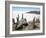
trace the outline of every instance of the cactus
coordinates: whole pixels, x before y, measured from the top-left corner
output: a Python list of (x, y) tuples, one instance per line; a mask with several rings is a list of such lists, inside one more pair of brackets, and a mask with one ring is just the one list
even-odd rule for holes
[(35, 25), (35, 16), (33, 20), (33, 25)]
[(33, 23), (33, 29), (35, 29), (36, 28), (35, 23), (35, 18), (34, 16)]
[(19, 15), (18, 13), (17, 22), (19, 22)]
[(15, 24), (15, 19), (13, 17), (12, 22), (13, 20), (13, 24)]
[(22, 20), (23, 18), (23, 13), (22, 15)]

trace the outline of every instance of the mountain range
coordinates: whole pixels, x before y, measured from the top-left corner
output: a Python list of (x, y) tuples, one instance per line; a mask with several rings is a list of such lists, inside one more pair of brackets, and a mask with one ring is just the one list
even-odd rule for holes
[(40, 14), (40, 11), (32, 11), (28, 12), (25, 13), (28, 13), (39, 14)]

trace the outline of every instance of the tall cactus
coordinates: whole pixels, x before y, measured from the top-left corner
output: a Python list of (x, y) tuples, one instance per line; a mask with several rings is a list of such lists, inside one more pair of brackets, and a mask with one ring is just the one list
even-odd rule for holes
[(33, 20), (33, 25), (35, 25), (35, 16)]
[(17, 21), (15, 29), (16, 31), (17, 27), (17, 26), (19, 22), (19, 13), (17, 19), (16, 17)]
[(35, 18), (34, 16), (33, 23), (33, 27), (35, 30), (36, 25), (35, 27)]
[(19, 22), (19, 15), (18, 13), (17, 22)]
[(13, 20), (13, 24), (15, 24), (15, 19), (13, 17), (12, 22)]
[(22, 15), (22, 20), (23, 18), (23, 13)]

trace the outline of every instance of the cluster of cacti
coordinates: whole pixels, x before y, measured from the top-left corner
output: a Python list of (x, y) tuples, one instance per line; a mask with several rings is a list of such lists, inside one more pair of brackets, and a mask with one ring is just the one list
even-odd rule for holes
[(36, 19), (36, 21), (34, 16), (33, 23), (32, 22), (33, 26), (33, 30), (34, 29), (37, 27), (37, 28), (39, 27), (35, 24), (37, 23), (40, 23), (40, 20), (38, 19)]
[[(32, 23), (30, 20), (30, 22), (26, 22), (28, 21), (24, 18), (23, 17), (23, 13), (22, 16), (21, 20), (19, 20), (19, 13), (17, 19), (16, 17), (17, 21), (15, 24), (15, 19), (13, 17), (12, 21), (13, 19), (13, 30), (21, 30), (25, 28), (26, 27), (28, 28), (25, 29), (35, 29), (39, 26), (36, 25), (40, 24), (40, 20), (35, 18), (34, 16)], [(36, 22), (37, 22), (37, 23), (36, 24)], [(27, 26), (28, 26), (29, 27), (27, 27)]]

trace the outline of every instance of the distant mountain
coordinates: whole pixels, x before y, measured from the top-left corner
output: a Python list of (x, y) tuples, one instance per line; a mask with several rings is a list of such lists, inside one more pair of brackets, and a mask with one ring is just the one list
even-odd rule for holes
[(40, 11), (32, 11), (28, 12), (25, 13), (28, 13), (39, 14), (40, 14)]

